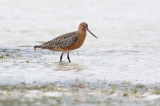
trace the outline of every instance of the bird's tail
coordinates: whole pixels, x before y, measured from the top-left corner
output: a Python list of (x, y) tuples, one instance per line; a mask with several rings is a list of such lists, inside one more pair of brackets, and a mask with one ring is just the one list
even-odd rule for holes
[(34, 45), (34, 50), (36, 50), (38, 48), (42, 48), (42, 46), (40, 45), (36, 45), (35, 47)]

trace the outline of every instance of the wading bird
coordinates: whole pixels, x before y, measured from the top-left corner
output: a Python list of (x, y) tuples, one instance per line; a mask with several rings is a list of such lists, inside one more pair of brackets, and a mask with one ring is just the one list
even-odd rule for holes
[(65, 34), (62, 35), (55, 38), (54, 39), (47, 42), (41, 45), (38, 45), (34, 46), (35, 51), (38, 48), (44, 49), (48, 49), (52, 51), (62, 52), (61, 56), (60, 57), (60, 63), (62, 60), (63, 54), (66, 53), (67, 53), (67, 58), (69, 62), (71, 62), (70, 60), (69, 53), (70, 51), (80, 48), (84, 42), (84, 41), (86, 37), (86, 31), (87, 31), (93, 35), (93, 36), (97, 38), (88, 28), (88, 24), (84, 22), (82, 22), (79, 26), (78, 31), (73, 32)]

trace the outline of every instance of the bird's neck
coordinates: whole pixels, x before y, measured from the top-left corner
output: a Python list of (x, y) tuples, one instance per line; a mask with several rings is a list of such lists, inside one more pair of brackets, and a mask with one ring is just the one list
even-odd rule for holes
[(78, 40), (82, 43), (79, 45), (82, 45), (86, 37), (86, 31), (82, 30), (80, 31), (79, 32), (79, 39)]
[(81, 30), (78, 31), (80, 36), (78, 37), (83, 38), (85, 39), (86, 35), (86, 30), (81, 29)]

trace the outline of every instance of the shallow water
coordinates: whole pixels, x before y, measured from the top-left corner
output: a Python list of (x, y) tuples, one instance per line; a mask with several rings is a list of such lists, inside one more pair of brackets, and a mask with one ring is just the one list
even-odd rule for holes
[[(132, 1), (120, 0), (115, 1), (109, 0), (100, 0), (102, 1), (95, 0), (75, 1), (72, 0), (68, 1), (49, 0), (45, 1), (37, 0), (21, 0), (1, 0), (0, 3), (0, 68), (0, 85), (5, 87), (12, 86), (18, 86), (22, 84), (31, 86), (29, 90), (25, 87), (20, 89), (26, 89), (28, 93), (32, 87), (53, 85), (58, 88), (61, 87), (66, 88), (70, 95), (72, 91), (70, 91), (73, 85), (78, 89), (83, 90), (77, 84), (77, 80), (80, 84), (91, 83), (91, 87), (85, 86), (85, 90), (92, 92), (92, 86), (102, 87), (97, 82), (107, 82), (106, 84), (102, 84), (105, 90), (109, 84), (116, 84), (116, 88), (112, 95), (106, 94), (106, 98), (99, 101), (93, 102), (96, 98), (96, 94), (92, 95), (93, 99), (85, 95), (84, 97), (88, 98), (87, 101), (83, 101), (81, 105), (85, 105), (102, 103), (104, 106), (110, 96), (112, 106), (115, 100), (118, 104), (122, 101), (127, 105), (131, 104), (135, 105), (137, 104), (136, 100), (142, 101), (142, 105), (152, 103), (158, 105), (160, 99), (159, 94), (160, 73), (160, 28), (160, 0), (136, 0)], [(53, 52), (46, 50), (33, 51), (33, 46), (49, 40), (64, 33), (77, 30), (79, 23), (84, 21), (89, 24), (89, 28), (98, 38), (98, 40), (88, 33), (87, 37), (83, 46), (79, 49), (71, 52), (70, 57), (72, 62), (68, 64), (66, 55), (64, 55), (62, 63), (59, 63), (59, 58), (62, 53)], [(116, 92), (125, 92), (120, 89), (126, 82), (133, 86), (140, 84), (144, 85), (147, 88), (153, 87), (151, 91), (145, 91), (141, 98), (137, 98), (137, 95), (130, 95), (131, 91), (127, 92), (127, 98), (119, 96)], [(71, 98), (62, 98), (59, 96), (62, 100), (59, 104), (63, 105), (69, 100), (82, 97), (72, 95)], [(45, 96), (48, 101), (43, 104), (50, 104), (51, 99), (43, 93), (43, 87), (42, 91), (36, 88), (33, 89)], [(103, 89), (96, 88), (97, 94), (100, 94), (100, 99), (103, 94)], [(13, 95), (20, 91), (12, 87), (11, 91), (6, 91), (13, 94)], [(33, 103), (36, 103), (42, 99), (33, 99)], [(79, 102), (72, 100), (71, 105), (79, 103)], [(53, 92), (57, 93), (57, 91), (48, 92), (50, 96)], [(3, 94), (2, 98), (7, 97), (7, 94)], [(15, 105), (21, 102), (15, 100)], [(3, 99), (2, 101), (4, 104), (7, 99)], [(3, 88), (1, 92), (6, 92)], [(29, 102), (25, 101), (24, 104)], [(127, 86), (126, 89), (130, 89)], [(155, 91), (156, 93), (150, 92)]]

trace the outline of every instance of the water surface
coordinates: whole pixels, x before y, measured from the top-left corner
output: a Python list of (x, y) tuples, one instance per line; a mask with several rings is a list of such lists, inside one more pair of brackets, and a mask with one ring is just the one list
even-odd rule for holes
[[(46, 104), (69, 104), (65, 101), (72, 101), (70, 105), (77, 104), (85, 105), (101, 103), (103, 105), (107, 104), (114, 105), (114, 102), (119, 103), (122, 101), (122, 105), (137, 105), (138, 102), (141, 105), (158, 105), (160, 98), (159, 99), (160, 67), (160, 19), (160, 1), (156, 0), (136, 0), (132, 1), (120, 0), (113, 1), (109, 0), (95, 0), (75, 1), (71, 0), (67, 1), (49, 0), (45, 1), (39, 0), (31, 1), (33, 0), (11, 0), (1, 0), (0, 3), (0, 51), (0, 81), (2, 97), (2, 104), (13, 102), (16, 104), (24, 103), (35, 104), (33, 103)], [(64, 55), (62, 63), (59, 63), (60, 53), (43, 50), (34, 51), (33, 46), (52, 39), (62, 34), (69, 32), (76, 31), (81, 22), (87, 22), (91, 31), (98, 37), (98, 40), (88, 33), (84, 45), (79, 49), (71, 52), (70, 57), (72, 62), (68, 64), (66, 55)], [(26, 95), (23, 97), (32, 97), (31, 100), (20, 99), (21, 95)], [(60, 91), (54, 90), (48, 91), (48, 87), (53, 86), (54, 89), (63, 89)], [(19, 88), (13, 88), (20, 85), (20, 89), (28, 93), (20, 93)], [(15, 95), (18, 94), (17, 99), (14, 100), (11, 95)], [(38, 95), (42, 95), (41, 98), (37, 98), (40, 96), (32, 96), (36, 93)], [(64, 89), (68, 94), (62, 95)], [(130, 90), (122, 90), (123, 86), (127, 84), (124, 88)], [(11, 98), (7, 100), (7, 98), (10, 93)], [(37, 86), (44, 86), (41, 88), (37, 88)], [(98, 94), (100, 99), (96, 99)], [(83, 95), (86, 100), (82, 100)], [(142, 88), (143, 94), (140, 93)], [(78, 88), (78, 92), (74, 90)], [(42, 101), (43, 97), (46, 101)], [(140, 91), (135, 89), (140, 88)], [(9, 86), (11, 89), (7, 90)], [(47, 89), (46, 93), (43, 92)], [(59, 101), (60, 98), (63, 101)]]

